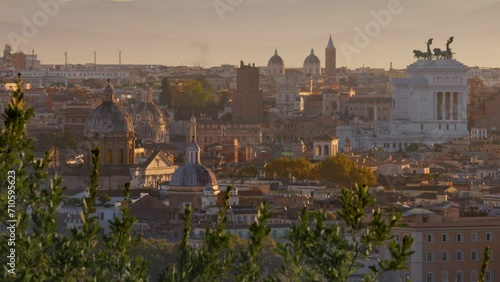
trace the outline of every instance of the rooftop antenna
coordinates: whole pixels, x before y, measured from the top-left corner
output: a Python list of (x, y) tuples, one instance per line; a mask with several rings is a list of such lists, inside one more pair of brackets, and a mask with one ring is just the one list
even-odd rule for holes
[(68, 53), (66, 50), (64, 54), (65, 56), (65, 69), (67, 69), (68, 61)]
[(96, 68), (96, 51), (94, 51), (94, 71)]
[(121, 67), (122, 62), (121, 58), (122, 52), (120, 49), (119, 54), (119, 64)]

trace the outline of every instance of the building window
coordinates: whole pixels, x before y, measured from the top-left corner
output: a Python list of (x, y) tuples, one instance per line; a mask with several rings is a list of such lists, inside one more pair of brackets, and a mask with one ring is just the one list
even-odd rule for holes
[(441, 274), (441, 281), (448, 281), (448, 271), (442, 271)]
[(457, 271), (459, 272), (456, 272), (456, 277), (455, 281), (457, 282), (461, 282), (465, 281), (463, 279), (463, 273), (461, 271)]
[(457, 233), (456, 236), (456, 241), (459, 242), (463, 242), (463, 234), (459, 233)]
[(442, 234), (442, 242), (447, 242), (447, 234)]
[(471, 280), (472, 282), (476, 282), (478, 281), (477, 276), (477, 272), (476, 270), (472, 270), (471, 273)]
[(441, 255), (442, 259), (443, 262), (447, 262), (448, 260), (448, 253), (447, 251), (443, 251)]
[(112, 163), (112, 151), (113, 150), (110, 149), (106, 150), (106, 163)]
[(456, 261), (463, 261), (463, 251), (457, 251), (456, 254)]
[(471, 233), (471, 241), (477, 241), (478, 239), (477, 233), (473, 232), (475, 233)]
[(426, 282), (431, 282), (435, 281), (433, 279), (433, 273), (427, 273), (426, 276)]
[(421, 124), (421, 130), (424, 130), (424, 126), (425, 125)]
[(472, 252), (471, 250), (471, 260), (473, 261), (477, 261), (477, 251), (473, 250)]
[(485, 282), (492, 282), (493, 280), (492, 274), (491, 270), (487, 270), (489, 271), (486, 271), (485, 276)]
[(431, 252), (427, 252), (427, 262), (433, 262), (433, 253)]
[(395, 241), (398, 242), (399, 242), (400, 238), (399, 233), (396, 233), (395, 236)]
[(427, 241), (428, 243), (432, 243), (433, 241), (433, 235), (432, 234), (428, 234), (427, 237)]
[(485, 235), (485, 240), (488, 241), (492, 241), (492, 236), (491, 232), (487, 232)]

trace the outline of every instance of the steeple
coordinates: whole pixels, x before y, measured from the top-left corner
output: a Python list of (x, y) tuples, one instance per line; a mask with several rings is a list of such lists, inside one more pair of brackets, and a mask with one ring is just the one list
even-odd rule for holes
[(328, 84), (332, 84), (336, 82), (336, 49), (333, 43), (333, 42), (332, 38), (330, 33), (330, 36), (327, 45), (325, 49), (325, 67), (326, 77), (327, 75), (326, 81)]
[(325, 48), (330, 49), (335, 48), (333, 42), (333, 41), (330, 33), (330, 37), (329, 40), (327, 44), (327, 47)]

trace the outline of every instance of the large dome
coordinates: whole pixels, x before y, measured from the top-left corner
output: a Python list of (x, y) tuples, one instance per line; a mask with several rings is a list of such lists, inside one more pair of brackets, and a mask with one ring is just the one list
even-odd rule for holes
[(204, 187), (208, 186), (213, 187), (218, 185), (215, 174), (204, 166), (200, 164), (196, 163), (190, 163), (182, 166), (177, 169), (172, 176), (169, 186), (182, 187)]
[(320, 63), (320, 61), (318, 57), (314, 54), (314, 50), (312, 48), (310, 54), (304, 61), (304, 65), (312, 65), (316, 64), (319, 65)]
[(102, 132), (133, 132), (134, 130), (133, 124), (131, 119), (127, 112), (123, 109), (119, 107), (112, 102), (104, 102), (92, 112), (90, 114), (87, 119), (85, 127), (85, 133)]
[(268, 66), (284, 66), (284, 62), (283, 60), (278, 54), (277, 50), (275, 50), (275, 54), (270, 58), (268, 62)]
[(134, 132), (133, 122), (128, 113), (123, 109), (114, 103), (114, 91), (110, 84), (104, 90), (104, 99), (103, 103), (90, 113), (86, 121), (85, 130), (85, 134), (100, 133), (112, 133), (121, 132), (125, 133)]

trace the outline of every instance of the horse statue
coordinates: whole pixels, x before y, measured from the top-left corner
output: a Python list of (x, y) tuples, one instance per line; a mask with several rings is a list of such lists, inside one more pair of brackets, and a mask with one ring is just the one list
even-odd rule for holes
[(428, 59), (432, 59), (432, 55), (433, 55), (431, 51), (430, 45), (432, 44), (433, 40), (433, 38), (431, 38), (427, 41), (426, 46), (427, 44), (427, 53), (426, 58)]
[(439, 48), (435, 48), (433, 49), (434, 53), (434, 57), (437, 59), (448, 58), (448, 54), (447, 51), (443, 51)]
[(413, 50), (414, 56), (415, 57), (418, 59), (427, 58), (427, 53), (419, 50)]

